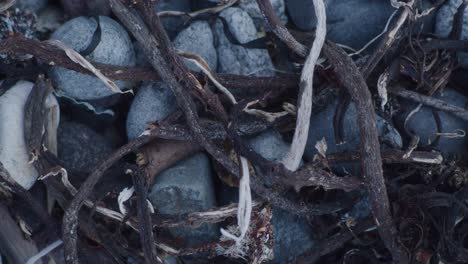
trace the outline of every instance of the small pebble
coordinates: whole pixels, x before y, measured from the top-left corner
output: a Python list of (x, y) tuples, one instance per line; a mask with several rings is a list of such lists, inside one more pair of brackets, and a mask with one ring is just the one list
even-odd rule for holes
[(150, 123), (164, 119), (166, 117), (178, 109), (175, 97), (169, 87), (164, 83), (160, 81), (155, 82), (145, 82), (138, 91), (133, 101), (128, 114), (126, 128), (127, 126), (127, 135), (129, 139), (134, 139), (143, 133)]
[[(135, 66), (135, 56), (132, 44), (128, 35), (124, 28), (117, 22), (107, 17), (99, 16), (101, 32), (101, 37), (99, 43), (91, 53), (84, 57), (91, 61), (118, 66)], [(61, 67), (53, 67), (50, 71), (50, 75), (54, 82), (56, 88), (61, 92), (76, 99), (85, 101), (96, 100), (108, 97), (115, 93), (100, 80), (96, 77), (66, 69)], [(92, 42), (93, 36), (97, 28), (97, 23), (95, 18), (89, 17), (78, 17), (68, 21), (64, 24), (52, 34), (51, 38), (61, 41), (71, 48), (78, 52), (83, 52)], [(131, 88), (131, 82), (127, 82), (117, 81), (116, 84), (123, 90)]]
[(74, 170), (87, 173), (91, 171), (95, 165), (103, 161), (103, 159), (109, 156), (115, 148), (113, 143), (107, 138), (88, 127), (82, 124), (74, 122), (64, 122), (60, 124), (58, 132), (58, 157), (64, 164), (66, 168), (70, 168)]
[[(264, 17), (262, 12), (259, 7), (256, 0), (245, 0), (240, 2), (239, 7), (246, 11), (253, 20), (258, 30), (269, 30), (270, 28), (269, 24)], [(284, 0), (270, 0), (271, 6), (272, 4), (273, 9), (280, 20), (284, 25), (288, 23), (288, 17), (286, 16), (285, 5)]]
[[(449, 113), (442, 111), (435, 111), (435, 114), (440, 117), (440, 125), (441, 131), (438, 131), (436, 118), (433, 113), (433, 108), (427, 107), (422, 107), (418, 112), (411, 116), (407, 123), (407, 128), (408, 132), (416, 134), (420, 137), (419, 145), (426, 148), (431, 147), (441, 152), (445, 158), (449, 158), (464, 157), (467, 152), (468, 143), (466, 137), (450, 137), (450, 134), (461, 135), (468, 130), (468, 123), (465, 121)], [(448, 103), (465, 109), (468, 105), (468, 98), (453, 89), (446, 88), (442, 93), (437, 93), (433, 96)], [(407, 108), (406, 109), (401, 119), (401, 123), (411, 111), (416, 108), (418, 104), (412, 102), (404, 101), (403, 105)], [(446, 134), (446, 136), (442, 136), (437, 140), (437, 132)]]
[[(354, 103), (351, 103), (346, 113), (345, 113), (343, 126), (344, 130), (344, 144), (337, 144), (335, 141), (333, 119), (338, 101), (339, 100), (335, 100), (322, 111), (312, 116), (310, 126), (308, 139), (305, 152), (305, 157), (310, 160), (312, 160), (314, 155), (318, 153), (314, 145), (323, 138), (325, 138), (327, 145), (327, 154), (354, 151), (359, 151), (360, 135), (356, 109)], [(402, 148), (402, 140), (398, 131), (380, 116), (376, 116), (376, 123), (381, 146), (387, 146), (395, 148)]]
[(270, 263), (280, 264), (282, 263), (286, 263), (301, 255), (314, 246), (315, 242), (313, 235), (314, 231), (305, 219), (278, 208), (273, 208), (273, 215), (271, 220), (273, 232), (274, 245), (273, 249), (274, 253), (274, 258)]
[[(176, 215), (193, 212), (206, 210), (216, 206), (211, 166), (207, 155), (203, 153), (198, 154), (179, 162), (174, 166), (166, 170), (157, 176), (154, 184), (149, 193), (148, 197), (158, 212), (162, 214), (171, 215)], [(185, 240), (187, 246), (193, 246), (215, 240), (219, 237), (219, 230), (217, 224), (203, 224), (202, 226), (193, 229), (187, 226), (174, 228), (169, 228), (170, 233), (177, 238), (181, 238)]]
[[(213, 33), (209, 24), (205, 21), (197, 21), (192, 23), (186, 28), (178, 34), (174, 41), (175, 48), (182, 51), (194, 54), (199, 56), (207, 62), (213, 72), (216, 72), (217, 66), (217, 59), (218, 61), (216, 50), (214, 46), (214, 42)], [(188, 61), (186, 63), (190, 70), (195, 71), (202, 71), (192, 62)]]
[[(259, 49), (247, 48), (240, 45), (233, 44), (226, 35), (222, 21), (218, 18), (214, 26), (215, 43), (218, 54), (219, 65), (218, 66), (218, 72), (225, 73), (261, 76), (274, 76), (274, 67), (270, 57), (266, 49)], [(228, 28), (232, 35), (239, 43), (244, 44), (254, 40), (258, 38), (256, 28), (251, 17), (243, 9), (236, 7), (229, 7), (218, 15), (226, 20)]]
[(14, 7), (24, 10), (36, 13), (47, 6), (48, 2), (48, 0), (17, 0), (14, 6)]
[[(448, 38), (452, 30), (453, 25), (453, 21), (456, 14), (459, 6), (465, 1), (461, 0), (449, 0), (438, 10), (436, 18), (435, 32), (438, 37), (443, 38)], [(468, 8), (465, 8), (463, 16), (463, 22), (461, 38), (463, 40), (468, 40)], [(458, 55), (460, 64), (465, 68), (468, 68), (468, 52), (459, 52)]]
[[(350, 1), (334, 0), (330, 0), (325, 3), (326, 7), (327, 27), (327, 38), (337, 43), (349, 46), (355, 49), (360, 49), (372, 39), (383, 31), (388, 19), (395, 10), (388, 1), (348, 0)], [(302, 30), (309, 31), (314, 29), (316, 25), (316, 21), (314, 8), (312, 0), (285, 0), (287, 9), (290, 17), (294, 24)]]

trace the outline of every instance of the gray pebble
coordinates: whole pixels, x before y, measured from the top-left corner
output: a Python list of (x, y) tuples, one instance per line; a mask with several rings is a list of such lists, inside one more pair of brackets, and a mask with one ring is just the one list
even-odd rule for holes
[(149, 123), (163, 119), (173, 112), (177, 109), (177, 104), (174, 95), (168, 86), (164, 83), (160, 81), (150, 82), (143, 83), (142, 87), (138, 91), (133, 101), (128, 114), (127, 121), (127, 135), (129, 139), (133, 139), (139, 136), (147, 128)]
[[(135, 56), (132, 44), (128, 35), (124, 28), (117, 22), (107, 17), (100, 16), (101, 40), (93, 52), (85, 58), (95, 62), (119, 66), (135, 66)], [(96, 77), (66, 69), (61, 67), (52, 67), (50, 74), (58, 90), (78, 100), (95, 100), (104, 98), (116, 94)], [(51, 38), (61, 41), (78, 52), (84, 51), (90, 44), (97, 26), (95, 18), (78, 17), (69, 21), (64, 24), (52, 34)], [(131, 84), (130, 82), (117, 81), (116, 84), (123, 90), (130, 88)]]
[[(218, 72), (225, 73), (261, 76), (274, 76), (274, 67), (270, 57), (266, 49), (249, 49), (239, 45), (232, 44), (226, 36), (224, 32), (224, 27), (222, 22), (218, 19), (214, 26), (215, 42), (218, 54), (219, 65), (218, 66)], [(226, 20), (230, 31), (239, 43), (247, 43), (253, 40), (257, 39), (257, 31), (252, 19), (244, 10), (236, 7), (230, 7), (225, 10), (219, 15)]]
[[(323, 138), (325, 138), (327, 145), (327, 154), (355, 151), (359, 151), (360, 135), (356, 109), (354, 103), (351, 103), (344, 117), (344, 121), (343, 125), (344, 129), (344, 135), (343, 135), (345, 143), (338, 145), (335, 140), (334, 133), (333, 119), (338, 101), (339, 100), (335, 100), (322, 111), (312, 116), (311, 121), (308, 138), (304, 155), (307, 159), (312, 160), (314, 155), (318, 153), (314, 145)], [(381, 147), (388, 146), (394, 148), (402, 148), (402, 140), (398, 131), (380, 116), (376, 116), (376, 123)]]
[[(452, 30), (453, 22), (456, 13), (458, 8), (463, 2), (463, 0), (449, 0), (438, 10), (436, 18), (435, 33), (441, 38), (448, 38)], [(464, 16), (461, 38), (463, 40), (468, 40), (468, 8), (465, 8)], [(461, 64), (464, 68), (468, 68), (468, 53), (464, 52), (459, 52), (458, 55)]]
[[(329, 0), (325, 2), (326, 6), (327, 26), (327, 38), (338, 43), (346, 45), (356, 49), (359, 49), (384, 30), (386, 22), (395, 9), (391, 6), (390, 1), (351, 0), (347, 1), (339, 0)], [(314, 8), (312, 0), (285, 0), (287, 9), (290, 17), (296, 26), (303, 30), (311, 30), (315, 28), (316, 22)]]
[(14, 6), (20, 9), (30, 11), (35, 13), (46, 7), (48, 3), (48, 0), (17, 0), (17, 1)]
[[(257, 29), (261, 30), (262, 29), (267, 30), (270, 28), (268, 23), (264, 17), (258, 5), (256, 0), (245, 0), (240, 2), (239, 7), (246, 11), (253, 20), (255, 25), (256, 25)], [(282, 23), (285, 24), (288, 22), (288, 19), (285, 12), (285, 5), (284, 0), (270, 0), (272, 6), (275, 13), (279, 18)]]
[(73, 122), (65, 122), (60, 124), (58, 131), (58, 158), (63, 162), (66, 167), (83, 172), (88, 172), (96, 165), (109, 155), (111, 154), (114, 148), (113, 143), (106, 137), (99, 134), (90, 128), (82, 124)]
[[(156, 12), (165, 11), (174, 11), (191, 12), (191, 5), (190, 0), (159, 0), (156, 6)], [(162, 22), (164, 27), (169, 35), (170, 37), (174, 36), (177, 31), (181, 27), (184, 22), (184, 16), (180, 17), (166, 17), (162, 18)]]
[[(421, 110), (414, 114), (407, 122), (407, 129), (410, 133), (414, 133), (420, 137), (419, 145), (428, 147), (430, 142), (435, 142), (437, 130), (437, 123), (432, 111), (433, 109), (429, 107), (422, 107)], [(446, 137), (440, 137), (433, 147), (441, 152), (446, 158), (459, 157), (463, 157), (466, 153), (468, 143), (465, 137), (452, 138)], [(455, 133), (459, 130), (468, 131), (468, 123), (465, 121), (451, 114), (441, 111), (436, 111), (436, 113), (440, 118), (441, 129), (440, 133)], [(440, 93), (435, 94), (435, 97), (442, 100), (459, 107), (466, 108), (468, 103), (468, 98), (453, 89), (445, 89), (442, 94)], [(405, 116), (418, 106), (417, 104), (410, 102), (405, 102), (404, 105), (408, 106)]]
[[(209, 160), (206, 154), (199, 153), (180, 162), (158, 175), (148, 197), (153, 204), (155, 208), (159, 213), (169, 215), (175, 215), (198, 211), (206, 210), (215, 207), (216, 203), (211, 169)], [(214, 240), (218, 238), (218, 227), (214, 224), (204, 224), (198, 228), (194, 229), (187, 227), (169, 228), (170, 233), (177, 238), (183, 238), (188, 246), (192, 246)]]
[(281, 209), (277, 208), (273, 208), (273, 214), (271, 222), (272, 224), (274, 244), (273, 250), (274, 254), (274, 259), (269, 263), (286, 263), (301, 255), (314, 246), (315, 243), (313, 235), (314, 231), (304, 218), (299, 217)]
[[(203, 21), (197, 21), (192, 23), (186, 28), (178, 34), (174, 41), (174, 44), (177, 49), (186, 52), (192, 53), (199, 56), (205, 60), (210, 67), (212, 71), (216, 72), (217, 66), (217, 55), (216, 50), (214, 46), (214, 40), (213, 33), (210, 26), (207, 22)], [(186, 63), (190, 70), (195, 71), (201, 71), (193, 62), (188, 62)]]
[[(288, 212), (278, 208), (273, 208), (273, 214), (272, 221), (274, 244), (274, 260), (270, 263), (286, 263), (293, 258), (299, 256), (314, 245), (313, 232), (310, 226), (305, 219), (294, 215)], [(249, 146), (263, 157), (271, 161), (278, 161), (282, 159), (289, 149), (289, 144), (284, 141), (279, 133), (273, 130), (269, 130), (258, 135), (248, 141)]]
[(276, 131), (272, 130), (268, 130), (260, 134), (253, 138), (248, 141), (249, 146), (264, 158), (271, 161), (279, 161), (282, 159), (289, 149), (289, 145), (283, 140), (281, 135)]

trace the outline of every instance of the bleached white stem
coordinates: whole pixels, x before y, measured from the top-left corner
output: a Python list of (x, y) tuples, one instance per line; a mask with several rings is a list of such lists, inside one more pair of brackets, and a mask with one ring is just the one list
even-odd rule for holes
[(314, 0), (313, 2), (316, 16), (317, 18), (317, 26), (315, 38), (310, 53), (307, 58), (302, 71), (300, 81), (300, 92), (298, 100), (298, 108), (295, 133), (293, 139), (290, 149), (283, 160), (284, 167), (294, 172), (299, 167), (304, 151), (307, 140), (310, 123), (310, 118), (312, 110), (313, 81), (314, 71), (315, 67), (325, 40), (326, 32), (326, 15), (325, 6), (323, 0)]
[(221, 229), (221, 233), (226, 237), (235, 241), (237, 246), (240, 251), (242, 241), (247, 233), (250, 224), (252, 209), (252, 200), (250, 186), (250, 178), (248, 162), (246, 158), (241, 156), (240, 161), (242, 169), (242, 176), (239, 185), (239, 200), (237, 218), (240, 235), (236, 236), (228, 232), (227, 230)]

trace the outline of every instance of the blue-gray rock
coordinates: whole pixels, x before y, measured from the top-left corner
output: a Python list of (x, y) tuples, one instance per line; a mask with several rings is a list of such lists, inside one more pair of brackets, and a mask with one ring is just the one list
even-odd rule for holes
[[(206, 154), (202, 153), (197, 154), (180, 162), (174, 166), (166, 170), (157, 176), (154, 184), (148, 196), (155, 208), (159, 213), (169, 215), (177, 215), (192, 212), (206, 210), (215, 207), (216, 203), (211, 169), (209, 160)], [(198, 228), (194, 229), (187, 227), (169, 228), (170, 233), (177, 238), (185, 239), (186, 245), (191, 246), (215, 240), (219, 237), (219, 230), (217, 224), (204, 224)]]
[[(231, 43), (224, 31), (224, 27), (221, 20), (217, 19), (213, 29), (215, 36), (215, 43), (218, 55), (219, 64), (218, 65), (218, 72), (225, 73), (239, 74), (259, 76), (274, 76), (274, 67), (270, 57), (266, 49), (251, 49)], [(237, 7), (230, 7), (221, 12), (219, 16), (225, 20), (230, 31), (235, 39), (240, 43), (244, 44), (257, 39), (257, 31), (252, 19), (245, 11)]]
[[(274, 260), (270, 263), (286, 263), (293, 258), (299, 256), (314, 245), (313, 232), (310, 226), (305, 219), (292, 214), (279, 208), (273, 208), (273, 214), (272, 221), (274, 245)], [(279, 133), (272, 130), (268, 130), (256, 136), (248, 141), (249, 146), (263, 157), (271, 161), (278, 161), (282, 159), (289, 149), (289, 144), (284, 141)]]
[[(257, 3), (257, 0), (245, 0), (240, 2), (239, 7), (246, 11), (253, 20), (258, 30), (269, 30), (269, 24), (264, 17)], [(270, 0), (272, 6), (275, 13), (280, 19), (280, 20), (285, 25), (288, 21), (285, 10), (285, 5), (284, 0)]]
[(274, 258), (270, 263), (287, 263), (296, 257), (301, 255), (314, 246), (315, 242), (313, 237), (314, 231), (304, 218), (299, 217), (281, 209), (277, 208), (273, 208), (273, 214), (271, 222), (272, 224), (274, 244), (273, 250)]
[[(418, 135), (420, 138), (419, 145), (425, 147), (426, 147), (432, 144), (433, 147), (441, 152), (445, 158), (451, 158), (466, 156), (468, 144), (466, 137), (441, 137), (437, 140), (436, 133), (457, 133), (458, 130), (468, 131), (468, 122), (465, 121), (451, 114), (441, 111), (435, 111), (437, 117), (437, 114), (440, 119), (441, 131), (438, 131), (436, 118), (433, 114), (433, 109), (428, 107), (422, 107), (418, 112), (411, 116), (407, 123), (406, 127), (409, 132)], [(436, 93), (435, 97), (462, 108), (466, 108), (468, 103), (468, 98), (453, 89), (446, 89), (441, 93)], [(402, 117), (403, 122), (408, 113), (417, 107), (417, 103), (407, 102), (402, 103), (407, 107), (407, 109)], [(458, 131), (458, 135), (464, 132)]]
[[(162, 0), (157, 3), (156, 7), (156, 12), (165, 11), (172, 11), (191, 12), (191, 4), (190, 0)], [(185, 17), (183, 16), (181, 17), (163, 17), (162, 20), (163, 25), (167, 32), (172, 38), (175, 34), (180, 28), (184, 22)]]
[[(135, 56), (132, 44), (128, 35), (124, 28), (117, 22), (108, 17), (100, 16), (100, 20), (101, 36), (100, 41), (93, 51), (85, 57), (90, 60), (96, 62), (119, 66), (135, 66)], [(61, 67), (52, 67), (50, 74), (58, 90), (78, 100), (95, 100), (109, 97), (115, 93), (96, 77), (66, 69)], [(65, 23), (52, 34), (51, 38), (61, 41), (71, 48), (78, 52), (83, 52), (91, 43), (95, 32), (97, 28), (97, 23), (95, 18), (81, 17), (77, 17)], [(131, 88), (131, 82), (127, 82), (117, 81), (116, 84), (123, 90)]]
[[(307, 159), (312, 160), (314, 155), (318, 153), (314, 145), (323, 138), (325, 138), (327, 145), (327, 154), (355, 151), (359, 151), (360, 135), (356, 109), (354, 103), (351, 103), (344, 117), (344, 121), (343, 125), (344, 129), (344, 135), (343, 135), (345, 143), (338, 145), (335, 140), (334, 133), (333, 119), (338, 101), (339, 100), (335, 100), (322, 111), (312, 116), (311, 121), (308, 138), (304, 155)], [(376, 116), (376, 123), (380, 142), (382, 147), (388, 146), (394, 148), (402, 148), (402, 140), (398, 131), (384, 119), (379, 116)]]
[[(338, 43), (359, 49), (384, 30), (387, 21), (395, 9), (391, 6), (390, 1), (349, 0), (348, 1), (338, 0), (326, 0), (327, 24), (327, 38)], [(316, 22), (314, 8), (312, 0), (285, 0), (287, 9), (290, 17), (294, 24), (299, 28), (303, 30), (311, 30), (315, 28)]]
[(47, 6), (48, 0), (17, 0), (17, 1), (14, 6), (17, 8), (24, 10), (30, 11), (31, 12), (35, 12), (35, 13), (39, 11)]
[(249, 146), (264, 158), (271, 161), (279, 161), (282, 159), (289, 149), (289, 145), (283, 140), (281, 135), (276, 131), (272, 130), (268, 130), (256, 136), (248, 141)]
[(371, 213), (370, 209), (371, 207), (369, 203), (369, 199), (367, 195), (366, 195), (362, 198), (355, 204), (354, 205), (351, 210), (342, 217), (342, 221), (345, 221), (349, 219), (352, 219), (356, 221), (363, 219), (369, 216)]
[(132, 103), (128, 114), (126, 126), (127, 128), (127, 135), (129, 139), (133, 139), (139, 136), (147, 128), (149, 123), (163, 119), (173, 112), (177, 109), (177, 104), (174, 96), (171, 90), (164, 82), (158, 81), (154, 82), (145, 82), (138, 91)]
[(96, 165), (109, 155), (110, 155), (115, 148), (114, 144), (107, 138), (88, 127), (82, 124), (74, 122), (64, 122), (59, 125), (57, 140), (58, 138), (58, 157), (64, 164), (68, 168), (83, 172), (88, 172)]
[[(458, 8), (464, 1), (462, 0), (449, 0), (438, 10), (436, 18), (435, 32), (439, 37), (443, 38), (447, 38), (452, 30), (453, 23), (454, 17), (456, 13)], [(465, 8), (465, 11), (463, 15), (464, 20), (463, 21), (462, 33), (461, 36), (462, 40), (468, 40), (468, 9)], [(461, 64), (464, 68), (468, 68), (468, 53), (464, 52), (459, 52), (458, 55)]]
[[(177, 49), (186, 52), (192, 53), (199, 56), (205, 60), (210, 67), (212, 71), (216, 72), (217, 66), (217, 55), (216, 50), (214, 46), (214, 40), (213, 33), (209, 24), (205, 21), (197, 21), (192, 23), (186, 28), (178, 34), (174, 41), (174, 44)], [(197, 71), (201, 70), (192, 62), (188, 61), (186, 63), (190, 70)]]

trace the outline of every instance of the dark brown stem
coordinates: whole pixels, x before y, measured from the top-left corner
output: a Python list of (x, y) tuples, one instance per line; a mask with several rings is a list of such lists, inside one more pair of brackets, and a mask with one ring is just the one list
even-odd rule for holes
[[(0, 53), (25, 54), (30, 54), (43, 63), (50, 66), (59, 66), (82, 73), (92, 75), (91, 72), (70, 60), (63, 51), (45, 42), (26, 38), (20, 34), (16, 34), (4, 40), (0, 44)], [(217, 74), (218, 81), (226, 87), (231, 88), (254, 90), (260, 90), (269, 89), (276, 90), (295, 89), (298, 84), (298, 77), (292, 74), (272, 77), (260, 77), (231, 74)], [(156, 80), (161, 79), (158, 73), (152, 68), (139, 68), (116, 66), (98, 63), (90, 62), (107, 77), (113, 80), (131, 80), (135, 81)], [(0, 62), (0, 72), (9, 76), (14, 76), (24, 74), (24, 68), (15, 69), (12, 65), (2, 65)], [(199, 80), (203, 80), (205, 76), (201, 73), (192, 72)], [(37, 68), (31, 68), (31, 71), (35, 71), (38, 75)]]
[(399, 263), (407, 263), (407, 258), (400, 248), (397, 232), (392, 219), (391, 211), (382, 168), (382, 159), (380, 151), (380, 144), (378, 138), (378, 133), (376, 127), (375, 113), (371, 94), (363, 77), (356, 66), (345, 52), (332, 43), (328, 43), (324, 48), (323, 51), (333, 67), (336, 74), (341, 85), (346, 88), (356, 106), (357, 111), (361, 142), (361, 162), (364, 180), (367, 186), (372, 207), (372, 211), (376, 221), (379, 233), (387, 248), (391, 251), (394, 261), (399, 261)]
[(272, 28), (275, 35), (294, 52), (302, 57), (306, 57), (308, 53), (308, 48), (299, 42), (292, 36), (288, 30), (282, 23), (278, 17), (275, 13), (271, 4), (270, 0), (257, 0), (260, 9)]
[(145, 178), (141, 170), (139, 168), (133, 176), (133, 180), (137, 199), (137, 214), (139, 226), (141, 242), (145, 258), (147, 264), (157, 263), (157, 253), (154, 234), (152, 228), (151, 217), (148, 208), (147, 195), (148, 187), (145, 182)]
[(406, 99), (428, 106), (432, 107), (436, 109), (450, 113), (468, 122), (468, 111), (461, 107), (455, 106), (444, 101), (430, 96), (424, 95), (419, 93), (404, 89), (403, 87), (394, 87), (388, 90), (390, 93), (394, 94)]
[[(404, 157), (406, 152), (399, 150), (385, 150), (381, 152), (382, 156), (382, 161), (389, 164), (396, 163), (404, 164), (409, 163), (439, 164), (443, 162), (443, 158), (440, 153), (436, 152), (417, 151), (413, 151), (409, 157)], [(346, 153), (341, 153), (331, 154), (327, 155), (326, 160), (327, 162), (332, 164), (336, 163), (349, 162), (357, 162), (361, 160), (361, 154), (358, 152), (348, 152)]]

